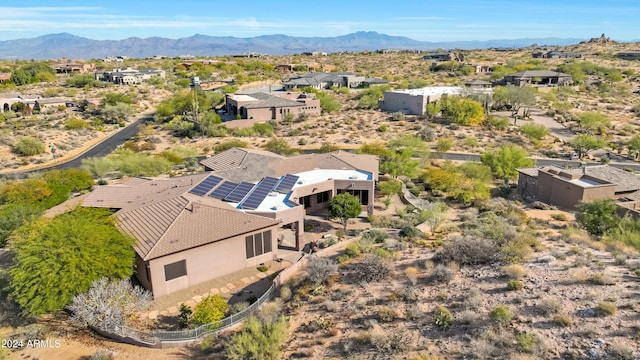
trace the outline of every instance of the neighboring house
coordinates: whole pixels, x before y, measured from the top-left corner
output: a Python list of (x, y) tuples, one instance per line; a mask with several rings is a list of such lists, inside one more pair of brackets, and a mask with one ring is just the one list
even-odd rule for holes
[(640, 51), (631, 51), (629, 52), (621, 52), (616, 55), (619, 58), (626, 60), (640, 60)]
[(475, 79), (465, 83), (466, 88), (467, 87), (478, 88), (488, 88), (492, 87), (492, 83), (490, 82), (477, 79)]
[(53, 62), (52, 66), (56, 71), (58, 73), (74, 73), (79, 74), (92, 73), (96, 71), (96, 67), (94, 63), (81, 63), (81, 62), (63, 58), (59, 60)]
[(553, 50), (546, 52), (536, 52), (532, 54), (532, 58), (537, 58), (564, 59), (579, 59), (583, 57), (583, 55), (579, 53), (568, 51)]
[(122, 84), (126, 85), (133, 84), (138, 84), (154, 77), (159, 77), (163, 79), (166, 77), (165, 71), (161, 69), (137, 69), (128, 68), (124, 69), (115, 69), (111, 71), (99, 72), (95, 72), (95, 78), (100, 81), (111, 82), (115, 84)]
[(379, 107), (384, 111), (391, 112), (401, 112), (408, 115), (424, 115), (427, 105), (432, 102), (436, 101), (443, 96), (450, 95), (465, 95), (473, 92), (492, 93), (492, 89), (487, 89), (480, 87), (469, 88), (459, 87), (435, 86), (437, 87), (428, 87), (417, 89), (395, 90), (384, 92), (384, 100), (379, 103)]
[(0, 83), (2, 83), (11, 79), (11, 73), (0, 73)]
[(311, 87), (315, 89), (327, 89), (333, 87), (346, 87), (350, 88), (367, 87), (375, 84), (386, 83), (387, 81), (383, 79), (373, 78), (368, 78), (356, 75), (350, 72), (319, 72), (317, 73), (307, 73), (294, 76), (287, 81), (283, 83), (285, 90), (301, 89), (307, 87)]
[(63, 98), (43, 98), (38, 96), (34, 97), (30, 97), (22, 95), (19, 93), (6, 93), (4, 94), (0, 94), (0, 112), (11, 111), (11, 106), (15, 103), (24, 103), (31, 109), (34, 111), (44, 111), (47, 109), (56, 109), (62, 106), (67, 106), (67, 100)]
[(475, 73), (482, 74), (488, 74), (492, 72), (493, 66), (494, 65), (480, 64), (478, 65), (469, 65), (475, 68)]
[(517, 86), (529, 85), (546, 86), (563, 86), (571, 84), (572, 80), (571, 75), (559, 72), (544, 70), (527, 70), (525, 71), (521, 71), (504, 77), (503, 82), (507, 84), (511, 84)]
[(640, 177), (626, 171), (606, 165), (589, 166), (573, 169), (564, 169), (553, 166), (538, 168), (525, 168), (517, 169), (519, 174), (517, 191), (519, 195), (526, 199), (539, 201), (568, 208), (572, 208), (581, 202), (586, 202), (598, 199), (619, 199), (627, 197), (640, 190)]
[(116, 62), (123, 62), (129, 57), (125, 56), (110, 56), (112, 57), (107, 57), (103, 59), (103, 62), (107, 63)]
[(290, 92), (282, 93), (281, 92), (270, 94), (263, 93), (241, 94), (230, 94), (226, 95), (225, 109), (228, 114), (234, 117), (238, 116), (242, 119), (252, 119), (260, 121), (277, 120), (282, 120), (286, 114), (292, 114), (296, 116), (300, 114), (321, 114), (320, 101), (313, 93)]
[(320, 52), (317, 51), (313, 52), (302, 52), (302, 55), (309, 56), (326, 56), (328, 55), (327, 52)]
[(425, 60), (430, 60), (442, 62), (447, 61), (464, 61), (464, 55), (461, 53), (447, 52), (444, 52), (440, 53), (429, 53), (425, 54), (422, 58)]
[(136, 265), (135, 272), (141, 283), (157, 297), (172, 293), (218, 277), (279, 258), (279, 247), (284, 246), (300, 250), (303, 246), (304, 218), (306, 213), (322, 209), (335, 194), (346, 192), (356, 195), (368, 211), (372, 208), (375, 182), (378, 178), (378, 159), (373, 156), (342, 153), (305, 155), (288, 158), (264, 151), (235, 148), (203, 160), (202, 164), (213, 171), (201, 174), (165, 179), (132, 178), (121, 184), (97, 187), (84, 201), (82, 206), (115, 209), (118, 227), (135, 238)]

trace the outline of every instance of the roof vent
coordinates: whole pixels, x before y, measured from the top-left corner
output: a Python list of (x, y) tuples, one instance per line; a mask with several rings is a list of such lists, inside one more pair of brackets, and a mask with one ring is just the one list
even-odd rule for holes
[(276, 192), (271, 192), (270, 194), (269, 192), (269, 196), (274, 197), (278, 195), (278, 193)]

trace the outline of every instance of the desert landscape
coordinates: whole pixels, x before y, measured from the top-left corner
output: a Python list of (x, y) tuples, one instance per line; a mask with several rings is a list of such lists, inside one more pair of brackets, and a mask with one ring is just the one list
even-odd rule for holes
[[(640, 256), (634, 244), (615, 240), (605, 232), (588, 233), (577, 209), (529, 204), (514, 191), (516, 177), (499, 175), (481, 163), (452, 162), (430, 159), (429, 152), (481, 154), (514, 144), (532, 158), (571, 159), (606, 164), (613, 160), (635, 165), (640, 149), (640, 62), (620, 59), (615, 54), (636, 49), (638, 44), (613, 42), (605, 37), (555, 49), (583, 54), (581, 59), (532, 58), (532, 53), (550, 50), (539, 46), (507, 50), (464, 50), (464, 62), (451, 61), (439, 67), (415, 52), (330, 54), (326, 56), (285, 55), (245, 59), (218, 56), (214, 65), (184, 67), (182, 59), (128, 59), (126, 65), (138, 68), (161, 68), (167, 72), (166, 79), (131, 85), (89, 83), (73, 86), (79, 75), (57, 74), (52, 81), (22, 85), (0, 84), (0, 94), (18, 91), (25, 97), (43, 98), (64, 97), (70, 105), (34, 112), (21, 109), (0, 113), (0, 174), (10, 177), (26, 170), (43, 169), (75, 157), (143, 116), (156, 115), (140, 132), (105, 159), (88, 159), (83, 166), (101, 184), (117, 183), (131, 176), (171, 177), (204, 171), (193, 158), (217, 154), (233, 147), (261, 149), (288, 155), (308, 151), (327, 152), (346, 150), (379, 155), (383, 179), (377, 186), (374, 216), (350, 220), (347, 231), (323, 213), (322, 227), (307, 229), (320, 248), (331, 248), (333, 242), (349, 242), (345, 250), (312, 260), (309, 267), (279, 289), (277, 299), (264, 305), (256, 317), (264, 324), (286, 323), (286, 332), (272, 334), (271, 354), (254, 358), (365, 359), (640, 359)], [(170, 349), (152, 349), (114, 342), (72, 322), (66, 311), (25, 319), (3, 290), (1, 314), (3, 339), (38, 337), (61, 340), (61, 348), (1, 350), (0, 359), (233, 359), (229, 349), (242, 329), (204, 338), (199, 344)], [(495, 100), (479, 124), (458, 124), (440, 112), (424, 116), (385, 112), (377, 108), (385, 90), (441, 86), (462, 86), (473, 79), (497, 81), (511, 72), (537, 69), (572, 72), (581, 79), (570, 86), (535, 87), (535, 99), (513, 118), (513, 108)], [(295, 73), (276, 71), (277, 64), (315, 65), (385, 79), (386, 85), (352, 89), (341, 87), (317, 91), (324, 106), (322, 113), (246, 126), (244, 120), (222, 121), (225, 94), (253, 91), (281, 83)], [(215, 91), (195, 92), (189, 85), (195, 75), (205, 83), (227, 84)], [(449, 187), (435, 185), (444, 172), (466, 180)], [(127, 159), (137, 157), (158, 165), (123, 170)], [(0, 72), (19, 69), (29, 64), (0, 60)], [(28, 137), (39, 151), (27, 155), (17, 144)], [(573, 141), (581, 135), (599, 140), (595, 146), (580, 147)], [(3, 249), (2, 284), (12, 263), (8, 251)], [(130, 326), (148, 329), (158, 323), (132, 319)], [(409, 193), (429, 205), (421, 209), (408, 204)], [(492, 73), (476, 73), (471, 65), (491, 65)], [(412, 169), (399, 169), (392, 164), (415, 163)], [(200, 106), (199, 120), (193, 121), (194, 103)], [(403, 185), (399, 190), (384, 190), (390, 184)], [(99, 70), (111, 66), (97, 60)], [(0, 187), (14, 182), (4, 179)], [(176, 318), (160, 320), (177, 323)]]

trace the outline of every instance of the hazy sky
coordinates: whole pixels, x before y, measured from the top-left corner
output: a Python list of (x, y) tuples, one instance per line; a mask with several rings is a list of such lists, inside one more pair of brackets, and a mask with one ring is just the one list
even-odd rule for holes
[(640, 40), (640, 1), (636, 0), (482, 0), (395, 0), (301, 0), (297, 1), (257, 0), (224, 1), (220, 0), (195, 1), (137, 0), (106, 0), (93, 5), (89, 1), (30, 0), (28, 5), (12, 6), (0, 5), (0, 41), (63, 32), (94, 39), (121, 39), (129, 37), (147, 37), (158, 36), (172, 38), (186, 37), (197, 33), (215, 36), (248, 37), (269, 34), (283, 34), (295, 36), (336, 36), (358, 31), (375, 31), (391, 35), (405, 36), (424, 41), (475, 40), (555, 37), (588, 39), (604, 33), (616, 41)]

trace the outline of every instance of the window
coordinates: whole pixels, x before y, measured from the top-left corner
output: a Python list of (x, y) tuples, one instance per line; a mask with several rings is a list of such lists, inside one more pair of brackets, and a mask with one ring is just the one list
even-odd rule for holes
[(264, 232), (246, 236), (245, 238), (246, 254), (247, 259), (267, 253), (272, 252), (272, 235), (271, 230)]
[(325, 192), (318, 193), (316, 196), (316, 202), (317, 204), (324, 203), (329, 201), (330, 193), (330, 191), (323, 191)]
[(165, 265), (164, 267), (165, 275), (165, 280), (167, 281), (183, 276), (187, 276), (186, 260), (182, 260), (177, 262)]
[(339, 194), (344, 193), (348, 193), (354, 196), (359, 199), (361, 205), (365, 205), (365, 206), (369, 204), (369, 194), (368, 190), (349, 190), (339, 189), (338, 192)]

